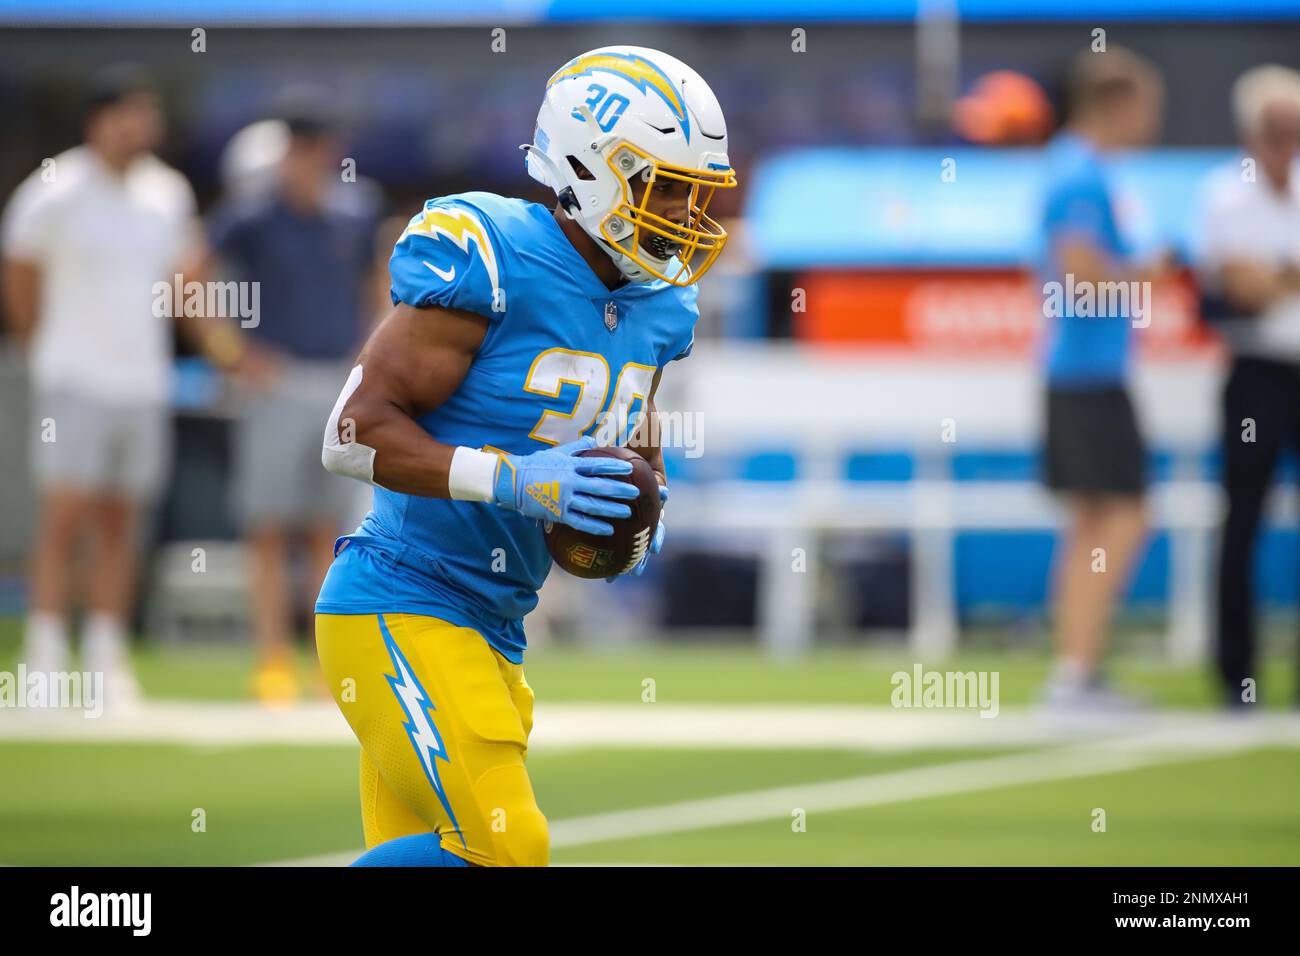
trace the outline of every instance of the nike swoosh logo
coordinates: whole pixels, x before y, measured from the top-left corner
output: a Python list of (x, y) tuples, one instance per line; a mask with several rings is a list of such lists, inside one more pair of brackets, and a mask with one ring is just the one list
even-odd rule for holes
[(423, 265), (425, 266), (445, 281), (449, 282), (453, 280), (456, 274), (455, 266), (445, 270), (439, 268), (425, 260), (421, 260)]

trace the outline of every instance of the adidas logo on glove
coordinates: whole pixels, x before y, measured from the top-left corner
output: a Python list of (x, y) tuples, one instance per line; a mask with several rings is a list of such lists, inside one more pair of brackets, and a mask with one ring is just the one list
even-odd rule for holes
[(558, 518), (562, 515), (559, 502), (560, 494), (560, 483), (557, 481), (534, 483), (525, 487), (525, 492)]

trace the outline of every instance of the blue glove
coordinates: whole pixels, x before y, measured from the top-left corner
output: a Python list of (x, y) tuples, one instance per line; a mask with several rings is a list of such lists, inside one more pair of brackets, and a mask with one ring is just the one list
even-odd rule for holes
[[(660, 519), (658, 523), (648, 551), (634, 567), (631, 572), (634, 576), (641, 576), (644, 572), (650, 556), (658, 554), (662, 549), (666, 531), (661, 507)], [(661, 484), (659, 487), (661, 506), (667, 501), (669, 492), (667, 486)], [(618, 576), (611, 576), (606, 579), (608, 583), (616, 580)]]
[(596, 518), (625, 518), (631, 515), (630, 506), (622, 502), (637, 498), (639, 491), (633, 484), (599, 476), (628, 475), (633, 468), (630, 462), (608, 457), (578, 457), (578, 452), (595, 447), (596, 439), (586, 436), (574, 442), (528, 455), (502, 454), (496, 470), (494, 496), (498, 504), (534, 519), (563, 523), (582, 531), (598, 535), (612, 535), (611, 524)]

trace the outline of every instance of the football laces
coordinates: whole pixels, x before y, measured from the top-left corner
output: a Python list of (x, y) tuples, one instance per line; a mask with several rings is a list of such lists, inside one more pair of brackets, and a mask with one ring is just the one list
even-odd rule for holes
[(625, 566), (620, 570), (619, 574), (627, 573), (635, 567), (646, 554), (649, 549), (651, 530), (648, 526), (636, 533), (631, 556)]

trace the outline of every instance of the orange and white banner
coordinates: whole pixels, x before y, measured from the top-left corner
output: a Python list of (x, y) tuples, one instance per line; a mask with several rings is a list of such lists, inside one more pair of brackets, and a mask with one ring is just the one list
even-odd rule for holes
[[(1045, 330), (1044, 295), (1037, 278), (1015, 270), (822, 272), (804, 274), (795, 284), (804, 290), (804, 311), (794, 314), (794, 335), (804, 341), (906, 351), (920, 354), (987, 358), (1032, 355)], [(1153, 288), (1150, 324), (1134, 330), (1134, 342), (1146, 357), (1158, 359), (1212, 355), (1218, 339), (1200, 320), (1197, 293), (1189, 275)]]

